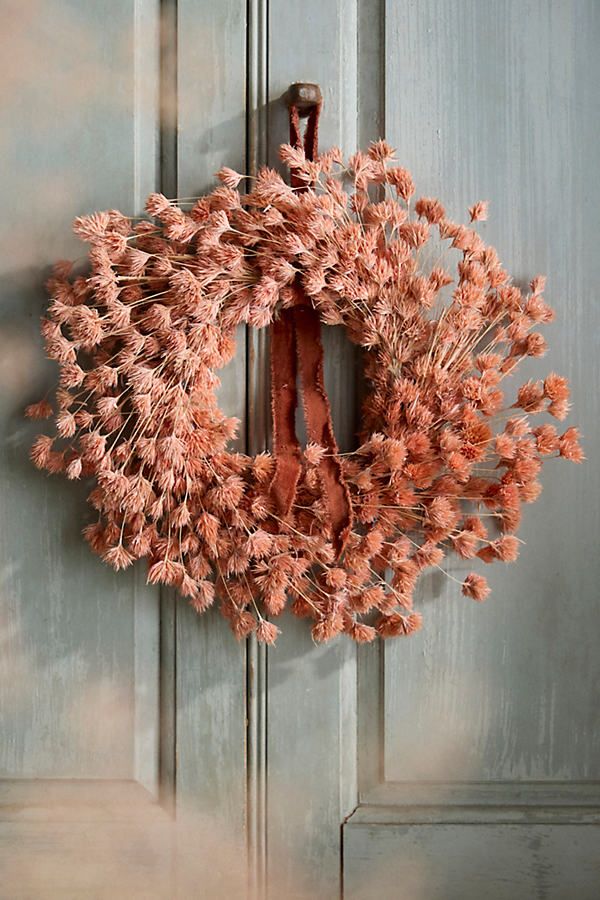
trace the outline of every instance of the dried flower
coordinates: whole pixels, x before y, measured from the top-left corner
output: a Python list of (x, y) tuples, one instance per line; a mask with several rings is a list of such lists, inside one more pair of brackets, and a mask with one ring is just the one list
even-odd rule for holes
[(118, 571), (127, 567), (134, 562), (134, 556), (125, 549), (120, 542), (118, 545), (107, 550), (102, 555), (103, 559)]
[(233, 189), (237, 188), (243, 177), (242, 175), (227, 167), (222, 167), (216, 174), (217, 178), (228, 187)]
[(470, 573), (465, 579), (462, 586), (462, 593), (466, 596), (480, 602), (484, 601), (491, 591), (485, 578), (477, 573)]
[(488, 217), (488, 201), (479, 201), (469, 208), (470, 222), (479, 221), (485, 221)]
[(274, 624), (263, 619), (261, 619), (258, 624), (256, 630), (256, 637), (259, 642), (271, 645), (274, 644), (279, 633), (279, 629)]
[[(199, 613), (216, 600), (236, 636), (273, 644), (279, 630), (270, 620), (289, 604), (296, 615), (311, 618), (314, 641), (326, 641), (343, 632), (358, 642), (408, 635), (421, 628), (421, 614), (413, 610), (415, 585), (423, 570), (440, 566), (447, 551), (486, 563), (516, 559), (522, 505), (539, 498), (541, 466), (551, 458), (583, 461), (577, 428), (558, 434), (553, 425), (531, 422), (542, 411), (562, 421), (570, 411), (568, 381), (554, 372), (509, 394), (504, 379), (523, 359), (543, 356), (547, 344), (537, 329), (554, 318), (543, 297), (545, 280), (537, 275), (526, 293), (512, 283), (494, 251), (471, 227), (450, 221), (438, 199), (422, 197), (411, 206), (415, 190), (410, 172), (392, 163), (395, 151), (383, 140), (345, 161), (337, 147), (311, 161), (302, 150), (285, 144), (279, 153), (304, 189), (292, 189), (275, 169), (260, 169), (249, 194), (238, 193), (244, 176), (225, 166), (216, 174), (221, 185), (185, 210), (158, 192), (149, 196), (145, 208), (154, 221), (133, 222), (114, 209), (77, 218), (74, 231), (90, 245), (90, 275), (75, 277), (70, 263), (57, 263), (47, 284), (53, 300), (42, 326), (47, 353), (60, 367), (55, 407), (45, 400), (26, 409), (31, 419), (55, 418), (56, 436), (39, 436), (30, 451), (36, 467), (93, 482), (89, 500), (99, 520), (84, 530), (92, 549), (118, 570), (143, 557), (148, 561), (148, 582), (175, 586)], [(282, 514), (271, 491), (277, 460), (270, 452), (251, 457), (230, 447), (239, 422), (224, 415), (218, 404), (219, 371), (234, 355), (237, 326), (267, 327), (298, 301), (317, 309), (323, 325), (341, 325), (365, 358), (366, 388), (358, 447), (337, 457), (326, 434), (315, 430), (303, 453), (297, 453), (297, 484), (289, 509)], [(325, 476), (335, 468), (354, 516), (341, 551), (337, 543)], [(485, 578), (473, 572), (463, 581), (462, 593), (481, 602), (490, 592)], [(421, 260), (437, 256), (439, 242), (458, 253), (456, 264), (428, 268)], [(469, 208), (471, 223), (487, 219), (487, 202)], [(501, 529), (488, 536), (483, 514)], [(515, 414), (500, 425), (511, 404)], [(377, 614), (374, 625), (362, 617)]]
[(50, 418), (53, 413), (52, 405), (46, 400), (42, 400), (37, 403), (31, 404), (26, 408), (25, 413), (26, 417), (38, 420)]

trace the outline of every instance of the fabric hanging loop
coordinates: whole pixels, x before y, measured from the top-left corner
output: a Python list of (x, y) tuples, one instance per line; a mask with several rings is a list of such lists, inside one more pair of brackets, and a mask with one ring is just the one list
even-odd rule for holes
[[(295, 416), (297, 401), (296, 379), (299, 371), (305, 422), (309, 440), (322, 446), (326, 451), (318, 467), (326, 500), (326, 507), (333, 533), (333, 542), (338, 558), (342, 553), (353, 522), (350, 493), (344, 479), (332, 422), (330, 405), (324, 385), (323, 350), (320, 333), (321, 327), (319, 316), (299, 283), (294, 285), (296, 300), (292, 307), (281, 310), (279, 317), (271, 327), (270, 342), (272, 424), (273, 448), (276, 465), (271, 487), (271, 494), (281, 517), (287, 517), (293, 506), (302, 469), (301, 448), (295, 431)], [(314, 160), (318, 151), (318, 125), (322, 103), (320, 98), (311, 104), (289, 103), (290, 143), (296, 148), (303, 148), (307, 159)], [(292, 171), (290, 184), (299, 191), (307, 189), (306, 182)], [(307, 112), (308, 116), (303, 141), (300, 129), (300, 117)]]

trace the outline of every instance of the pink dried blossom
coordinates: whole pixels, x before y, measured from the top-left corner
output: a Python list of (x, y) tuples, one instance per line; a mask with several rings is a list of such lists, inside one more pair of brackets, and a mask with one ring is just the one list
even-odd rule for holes
[(469, 208), (469, 214), (471, 222), (488, 220), (488, 201), (479, 201)]
[(485, 578), (477, 573), (471, 573), (464, 580), (462, 588), (462, 593), (466, 596), (480, 602), (484, 601), (491, 591)]

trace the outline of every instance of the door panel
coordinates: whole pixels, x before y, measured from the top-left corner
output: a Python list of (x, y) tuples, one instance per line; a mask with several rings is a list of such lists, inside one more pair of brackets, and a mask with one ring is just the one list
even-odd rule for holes
[[(51, 364), (43, 364), (38, 320), (46, 302), (42, 285), (55, 258), (82, 256), (83, 246), (70, 232), (73, 217), (97, 208), (123, 205), (137, 213), (155, 180), (156, 120), (152, 86), (157, 84), (157, 20), (150, 21), (148, 11), (138, 22), (135, 3), (117, 4), (108, 24), (96, 9), (83, 14), (74, 3), (31, 5), (9, 4), (9, 23), (4, 32), (5, 53), (14, 80), (4, 100), (3, 155), (5, 159), (2, 298), (3, 416), (2, 637), (0, 690), (4, 740), (0, 743), (0, 772), (4, 778), (134, 778), (142, 768), (144, 781), (155, 789), (157, 776), (155, 739), (157, 726), (158, 624), (156, 591), (145, 587), (139, 571), (118, 577), (91, 554), (80, 537), (85, 491), (35, 472), (26, 456), (38, 424), (23, 425), (22, 407), (45, 393), (56, 375)], [(130, 50), (135, 42), (144, 42), (144, 61)], [(137, 87), (139, 78), (145, 80), (144, 94)]]
[(458, 824), (421, 824), (416, 820), (395, 824), (386, 817), (383, 824), (362, 822), (359, 814), (347, 832), (346, 900), (404, 899), (411, 900), (478, 900), (482, 897), (498, 900), (514, 897), (523, 898), (542, 897), (546, 900), (566, 900), (573, 897), (594, 900), (600, 875), (598, 863), (598, 828), (569, 824), (495, 824), (489, 821)]
[[(361, 805), (344, 829), (345, 886), (349, 897), (468, 897), (485, 895), (503, 897), (593, 897), (600, 888), (598, 829), (588, 823), (598, 821), (599, 746), (595, 724), (599, 659), (589, 629), (598, 613), (598, 511), (599, 469), (589, 465), (546, 472), (544, 493), (536, 508), (527, 510), (520, 536), (525, 542), (517, 565), (488, 568), (493, 594), (481, 608), (464, 600), (455, 583), (438, 572), (423, 579), (418, 598), (425, 629), (413, 638), (368, 648), (359, 654), (359, 772)], [(558, 316), (548, 335), (552, 348), (543, 362), (523, 367), (523, 380), (554, 369), (571, 378), (575, 415), (591, 453), (598, 433), (597, 394), (586, 389), (596, 369), (598, 314), (594, 293), (600, 275), (595, 242), (599, 224), (597, 186), (599, 100), (593, 86), (599, 73), (596, 46), (600, 23), (595, 3), (414, 3), (385, 3), (385, 132), (402, 162), (413, 172), (419, 195), (440, 197), (453, 217), (460, 217), (476, 199), (491, 199), (490, 219), (481, 230), (520, 284), (539, 271), (548, 275), (547, 295)], [(392, 887), (407, 864), (411, 873), (400, 895)], [(459, 581), (469, 569), (454, 561), (447, 568)], [(371, 868), (381, 874), (381, 884), (365, 876)]]

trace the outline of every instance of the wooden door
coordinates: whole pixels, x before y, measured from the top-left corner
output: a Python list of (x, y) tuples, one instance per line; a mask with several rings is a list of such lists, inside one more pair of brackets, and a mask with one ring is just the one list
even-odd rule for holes
[[(359, 655), (359, 806), (344, 827), (345, 898), (414, 898), (418, 900), (507, 900), (594, 898), (600, 893), (598, 697), (598, 468), (593, 459), (598, 443), (598, 406), (595, 369), (598, 346), (598, 146), (599, 118), (597, 41), (600, 27), (598, 3), (549, 0), (445, 3), (434, 0), (392, 0), (374, 4), (383, 22), (375, 58), (382, 61), (378, 95), (386, 135), (412, 173), (421, 195), (442, 197), (454, 217), (477, 199), (491, 200), (485, 234), (519, 283), (538, 271), (548, 274), (548, 296), (557, 313), (547, 357), (524, 371), (524, 378), (540, 370), (565, 372), (573, 384), (574, 420), (581, 422), (590, 463), (548, 471), (540, 503), (529, 508), (519, 535), (526, 543), (515, 565), (489, 568), (493, 593), (480, 609), (463, 601), (453, 582), (435, 575), (425, 578), (419, 594), (425, 629), (413, 638), (368, 648)], [(463, 570), (455, 561), (449, 569), (455, 575)]]
[[(506, 0), (499, 2), (420, 0), (183, 0), (3, 0), (3, 193), (0, 353), (3, 392), (0, 634), (0, 898), (335, 898), (369, 898), (589, 898), (598, 896), (598, 753), (594, 698), (599, 474), (592, 458), (597, 427), (597, 310), (598, 156), (597, 44), (600, 24), (595, 0)], [(490, 199), (492, 214), (485, 233), (520, 280), (545, 270), (558, 317), (545, 366), (569, 374), (590, 464), (561, 468), (522, 528), (527, 545), (517, 566), (492, 573), (494, 594), (482, 608), (469, 604), (439, 577), (421, 586), (425, 631), (409, 640), (355, 650), (345, 639), (316, 648), (304, 623), (284, 615), (281, 636), (273, 649), (237, 644), (218, 615), (199, 617), (169, 593), (145, 586), (144, 570), (114, 575), (91, 554), (78, 533), (86, 520), (85, 490), (38, 474), (26, 459), (34, 428), (23, 423), (22, 408), (55, 381), (55, 371), (43, 362), (37, 323), (46, 302), (42, 286), (52, 260), (82, 253), (69, 228), (73, 216), (113, 206), (138, 215), (151, 189), (186, 198), (208, 190), (221, 164), (248, 172), (261, 162), (276, 164), (276, 149), (287, 133), (283, 91), (294, 80), (319, 81), (325, 101), (320, 145), (338, 144), (350, 151), (385, 133), (424, 195), (440, 195), (457, 217), (476, 199)], [(255, 453), (269, 441), (265, 334), (240, 334), (235, 362), (222, 374), (222, 405), (243, 420), (243, 446)], [(343, 336), (333, 328), (326, 341), (326, 379), (339, 441), (351, 445), (356, 415), (355, 359)]]
[[(37, 474), (26, 457), (36, 426), (24, 423), (22, 407), (55, 383), (56, 373), (45, 361), (39, 338), (39, 318), (47, 302), (43, 286), (53, 260), (79, 257), (86, 251), (70, 232), (73, 216), (113, 206), (140, 216), (148, 193), (161, 187), (172, 195), (204, 191), (221, 161), (243, 168), (246, 136), (245, 4), (108, 0), (95, 2), (17, 0), (2, 4), (3, 111), (2, 322), (0, 329), (2, 368), (2, 583), (0, 603), (0, 892), (1, 898), (109, 898), (195, 896), (200, 878), (207, 896), (240, 896), (245, 883), (246, 719), (246, 647), (237, 645), (216, 616), (201, 621), (168, 594), (146, 585), (143, 566), (119, 578), (90, 553), (79, 534), (87, 519), (85, 489)], [(224, 402), (233, 414), (246, 408), (244, 345), (223, 386)]]

